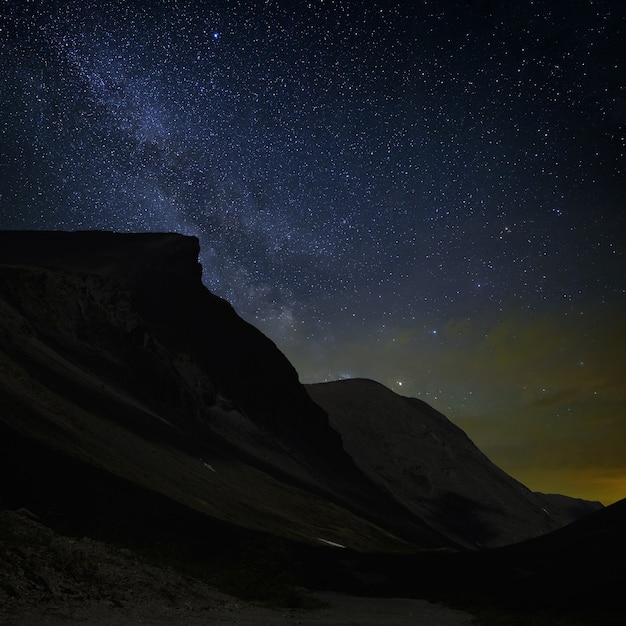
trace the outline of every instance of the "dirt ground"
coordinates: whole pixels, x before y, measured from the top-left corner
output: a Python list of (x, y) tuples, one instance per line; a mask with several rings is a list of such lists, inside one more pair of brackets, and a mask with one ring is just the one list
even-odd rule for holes
[(365, 598), (327, 592), (311, 594), (321, 599), (325, 608), (305, 610), (266, 608), (242, 601), (223, 593), (205, 582), (183, 576), (175, 570), (146, 562), (129, 551), (87, 538), (71, 538), (60, 535), (43, 525), (26, 511), (0, 511), (0, 626), (57, 626), (73, 624), (87, 624), (91, 626), (171, 625), (252, 626), (321, 625), (332, 626), (470, 626), (472, 615), (422, 600)]
[(330, 605), (326, 608), (316, 610), (270, 609), (236, 601), (225, 597), (217, 598), (214, 606), (205, 608), (155, 607), (145, 604), (116, 607), (100, 603), (64, 604), (28, 608), (14, 615), (0, 616), (0, 625), (5, 626), (31, 626), (37, 624), (56, 626), (75, 624), (87, 624), (95, 626), (129, 626), (138, 624), (160, 626), (176, 624), (194, 626), (285, 626), (289, 625), (312, 626), (466, 626), (472, 625), (472, 615), (422, 600), (406, 599), (385, 599), (353, 597), (332, 593), (322, 593), (317, 595)]

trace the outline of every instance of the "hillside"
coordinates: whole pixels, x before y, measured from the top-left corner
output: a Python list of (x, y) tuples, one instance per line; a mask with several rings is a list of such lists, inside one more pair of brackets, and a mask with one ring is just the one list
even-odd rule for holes
[[(572, 520), (553, 505), (549, 514), (531, 493), (492, 465), (451, 422), (418, 400), (401, 398), (380, 385), (358, 380), (308, 388), (316, 404), (299, 382), (296, 372), (274, 343), (237, 315), (230, 305), (203, 287), (197, 239), (173, 234), (118, 234), (103, 232), (0, 232), (0, 393), (5, 472), (21, 477), (5, 486), (3, 499), (34, 508), (48, 490), (41, 487), (57, 468), (64, 476), (55, 486), (86, 500), (80, 474), (96, 472), (104, 480), (127, 481), (133, 489), (146, 489), (212, 519), (305, 542), (328, 541), (360, 550), (406, 549), (409, 544), (421, 547), (499, 545), (544, 533)], [(45, 472), (42, 459), (51, 455), (60, 460)]]
[(323, 411), (310, 400), (288, 361), (270, 340), (238, 317), (230, 305), (209, 292), (201, 283), (197, 239), (175, 235), (120, 235), (109, 233), (9, 233), (0, 235), (0, 318), (1, 356), (0, 389), (5, 475), (18, 475), (21, 481), (4, 485), (4, 499), (31, 508), (51, 508), (43, 484), (51, 478), (42, 459), (53, 454), (64, 478), (55, 482), (54, 490), (67, 490), (65, 497), (87, 507), (82, 474), (95, 473), (105, 481), (127, 481), (129, 485), (164, 497), (212, 519), (305, 542), (331, 541), (363, 550), (404, 549), (405, 541), (431, 546), (452, 545), (373, 485), (353, 464)]
[(549, 532), (567, 524), (602, 505), (579, 502), (577, 507), (570, 499), (544, 496), (534, 493), (494, 465), (471, 441), (464, 432), (436, 410), (418, 399), (400, 396), (378, 383), (368, 380), (343, 380), (334, 382), (307, 386), (308, 393), (328, 413), (331, 426), (341, 434), (345, 449), (369, 478), (432, 527), (461, 544), (471, 548), (500, 546), (517, 542)]

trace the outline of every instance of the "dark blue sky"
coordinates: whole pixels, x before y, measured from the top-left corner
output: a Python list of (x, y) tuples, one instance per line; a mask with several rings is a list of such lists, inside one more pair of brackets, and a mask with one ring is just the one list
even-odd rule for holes
[[(124, 231), (172, 230), (200, 237), (205, 284), (278, 343), (307, 382), (355, 375), (375, 378), (403, 394), (420, 396), (453, 418), (496, 462), (534, 488), (570, 491), (595, 472), (583, 494), (626, 491), (625, 450), (614, 441), (626, 441), (624, 371), (626, 106), (624, 8), (622, 1), (555, 1), (291, 2), (104, 2), (6, 1), (0, 5), (0, 228), (105, 229)], [(601, 439), (591, 453), (584, 452), (591, 439)]]

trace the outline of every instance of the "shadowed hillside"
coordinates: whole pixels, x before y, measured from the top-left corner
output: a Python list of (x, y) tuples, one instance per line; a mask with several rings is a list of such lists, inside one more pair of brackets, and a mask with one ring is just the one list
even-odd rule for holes
[(307, 386), (310, 396), (328, 412), (331, 425), (342, 434), (345, 448), (357, 464), (374, 482), (434, 528), (462, 544), (472, 548), (501, 546), (553, 531), (602, 505), (580, 502), (577, 509), (569, 498), (549, 498), (532, 492), (490, 462), (459, 428), (437, 411), (422, 401), (398, 395), (378, 383), (368, 380), (343, 380), (334, 382)]
[[(230, 305), (202, 286), (196, 238), (165, 234), (122, 235), (98, 232), (72, 233), (8, 232), (0, 235), (0, 325), (1, 349), (0, 396), (4, 409), (0, 415), (0, 426), (23, 452), (7, 469), (8, 474), (27, 475), (18, 464), (37, 464), (41, 454), (27, 453), (32, 444), (59, 455), (69, 463), (80, 463), (155, 492), (210, 517), (256, 530), (317, 543), (320, 538), (360, 549), (401, 548), (404, 540), (430, 547), (452, 544), (371, 483), (343, 450), (340, 436), (329, 426), (326, 413), (311, 401), (292, 366), (269, 339), (238, 317)], [(59, 487), (73, 489), (71, 475)]]

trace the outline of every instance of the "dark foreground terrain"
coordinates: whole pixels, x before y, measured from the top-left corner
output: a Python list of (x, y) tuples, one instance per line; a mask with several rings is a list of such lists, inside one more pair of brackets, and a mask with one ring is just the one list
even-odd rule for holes
[[(623, 579), (623, 567), (605, 560), (603, 569), (590, 570), (588, 575), (571, 565), (599, 565), (616, 523), (621, 524), (623, 505), (607, 518), (556, 538), (552, 548), (537, 546), (515, 547), (482, 555), (424, 554), (405, 560), (387, 556), (345, 555), (338, 549), (314, 557), (282, 545), (242, 544), (231, 546), (229, 562), (211, 557), (177, 559), (168, 548), (155, 551), (136, 545), (132, 548), (88, 538), (61, 535), (37, 521), (28, 510), (0, 511), (0, 625), (81, 624), (108, 626), (131, 624), (218, 624), (258, 625), (399, 626), (525, 625), (623, 625), (623, 612), (618, 585)], [(300, 561), (297, 568), (288, 565), (294, 558)], [(572, 539), (582, 551), (573, 550)], [(310, 590), (295, 583), (309, 583)]]
[[(332, 626), (368, 624), (454, 626), (472, 623), (469, 614), (422, 600), (355, 597), (331, 592), (319, 592), (305, 596), (302, 591), (298, 591), (309, 607), (270, 607), (245, 601), (224, 593), (209, 583), (184, 575), (172, 568), (156, 564), (129, 551), (87, 538), (71, 538), (60, 536), (31, 518), (26, 512), (0, 512), (3, 537), (0, 548), (4, 565), (0, 582), (0, 624), (13, 625), (85, 623), (101, 626), (132, 624), (256, 624), (260, 625), (315, 624)], [(10, 534), (14, 542), (11, 546), (6, 540)]]

